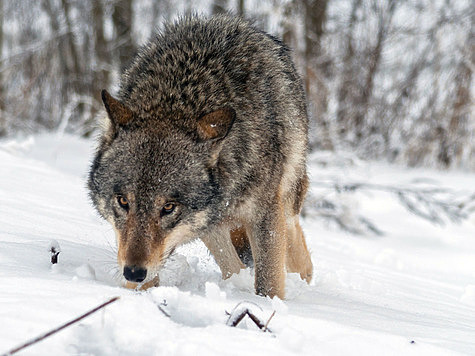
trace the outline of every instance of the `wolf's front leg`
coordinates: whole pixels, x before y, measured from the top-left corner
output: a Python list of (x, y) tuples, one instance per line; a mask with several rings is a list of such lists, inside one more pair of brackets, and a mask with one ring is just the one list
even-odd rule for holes
[(222, 278), (225, 279), (229, 278), (232, 274), (240, 272), (240, 269), (245, 268), (238, 255), (230, 237), (230, 229), (225, 223), (220, 226), (215, 228), (204, 236), (201, 237), (201, 239), (212, 254), (222, 273)]
[(250, 240), (255, 269), (255, 283), (256, 293), (260, 295), (273, 297), (276, 296), (283, 299), (285, 295), (285, 263), (286, 241), (286, 227), (282, 204), (276, 204), (275, 209), (268, 210), (260, 220), (248, 227), (248, 232)]

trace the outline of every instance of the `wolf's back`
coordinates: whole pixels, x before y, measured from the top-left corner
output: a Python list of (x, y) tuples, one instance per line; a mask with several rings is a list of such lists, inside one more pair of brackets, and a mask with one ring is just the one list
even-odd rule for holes
[(258, 184), (264, 180), (272, 184), (272, 177), (287, 174), (292, 182), (305, 174), (305, 161), (308, 123), (304, 94), (300, 78), (293, 65), (289, 49), (277, 39), (259, 30), (244, 20), (227, 16), (218, 16), (207, 19), (196, 17), (185, 17), (166, 27), (139, 51), (138, 55), (122, 75), (119, 97), (129, 108), (144, 119), (164, 121), (190, 132), (194, 130), (197, 117), (225, 106), (231, 106), (236, 112), (236, 120), (227, 138), (221, 156), (225, 170), (234, 177), (228, 187), (244, 192), (248, 183)]

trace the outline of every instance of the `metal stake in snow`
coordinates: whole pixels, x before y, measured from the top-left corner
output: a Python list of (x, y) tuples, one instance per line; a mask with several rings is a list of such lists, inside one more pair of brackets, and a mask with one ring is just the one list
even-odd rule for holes
[(92, 314), (98, 311), (108, 305), (118, 300), (120, 297), (117, 296), (91, 310), (72, 320), (46, 333), (28, 341), (20, 345), (1, 355), (0, 356), (5, 356), (12, 355), (32, 345), (37, 343), (58, 332), (74, 324)]

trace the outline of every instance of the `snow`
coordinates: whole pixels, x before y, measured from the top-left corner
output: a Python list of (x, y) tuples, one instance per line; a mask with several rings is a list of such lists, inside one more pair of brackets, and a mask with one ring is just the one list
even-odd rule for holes
[[(169, 260), (160, 274), (162, 286), (143, 292), (132, 291), (118, 286), (118, 272), (115, 260), (115, 238), (111, 227), (97, 216), (88, 199), (84, 181), (95, 143), (72, 136), (43, 135), (0, 142), (0, 314), (0, 354), (76, 317), (115, 296), (120, 296), (119, 300), (80, 322), (23, 351), (22, 355), (56, 354), (111, 355), (241, 355), (245, 354), (302, 355), (446, 355), (475, 353), (475, 223), (473, 216), (459, 224), (447, 223), (439, 227), (412, 215), (401, 206), (395, 197), (385, 192), (359, 193), (341, 197), (349, 200), (351, 206), (370, 218), (385, 234), (381, 236), (347, 234), (309, 214), (302, 222), (314, 265), (314, 279), (309, 286), (295, 274), (288, 274), (286, 288), (287, 300), (263, 298), (253, 294), (253, 271), (247, 269), (225, 281), (221, 280), (219, 269), (201, 242), (195, 242), (183, 247)], [(312, 191), (318, 191), (317, 179), (351, 179), (380, 184), (408, 184), (417, 180), (429, 181), (462, 191), (473, 192), (474, 173), (403, 168), (379, 163), (355, 162), (351, 165), (343, 164), (336, 158), (333, 165), (323, 168), (311, 160)], [(265, 322), (276, 311), (268, 326), (273, 333), (261, 332), (247, 316), (235, 328), (225, 325), (231, 313), (240, 302), (254, 307)], [(56, 266), (50, 263), (52, 243), (61, 249)]]

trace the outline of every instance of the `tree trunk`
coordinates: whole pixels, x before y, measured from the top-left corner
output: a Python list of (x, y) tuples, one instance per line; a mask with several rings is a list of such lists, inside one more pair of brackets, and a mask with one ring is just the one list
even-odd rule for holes
[(472, 101), (470, 93), (472, 80), (472, 71), (466, 63), (461, 62), (457, 73), (455, 77), (456, 88), (455, 97), (453, 103), (452, 112), (449, 123), (448, 132), (448, 139), (453, 149), (450, 165), (451, 164), (462, 161), (463, 155), (465, 149), (470, 149), (466, 143), (470, 143), (470, 139), (467, 139), (469, 135), (468, 128), (470, 121), (470, 108)]
[(304, 76), (304, 84), (310, 104), (309, 108), (315, 120), (316, 127), (319, 132), (318, 142), (310, 142), (311, 148), (317, 146), (323, 149), (332, 149), (333, 145), (330, 134), (328, 121), (326, 115), (328, 104), (328, 90), (326, 84), (326, 80), (328, 76), (330, 64), (322, 51), (321, 42), (324, 32), (324, 26), (326, 19), (326, 15), (328, 4), (328, 0), (302, 0), (304, 13), (305, 35), (305, 46), (304, 59), (305, 63)]
[(296, 7), (295, 0), (291, 0), (284, 5), (283, 14), (283, 18), (281, 26), (283, 31), (282, 34), (282, 39), (285, 44), (291, 48), (295, 50), (297, 49), (295, 43), (295, 33), (294, 28), (295, 16), (297, 15), (295, 9)]
[(245, 1), (243, 0), (238, 0), (237, 3), (237, 13), (240, 17), (244, 17), (245, 15)]
[(378, 27), (377, 41), (369, 56), (369, 62), (366, 75), (359, 99), (357, 112), (354, 120), (356, 137), (359, 142), (364, 136), (364, 130), (366, 118), (373, 94), (374, 81), (379, 67), (385, 41), (391, 25), (393, 16), (396, 6), (396, 0), (390, 0), (390, 2), (387, 10), (381, 9)]
[(70, 69), (75, 77), (75, 80), (78, 80), (80, 78), (81, 70), (79, 52), (77, 49), (76, 44), (74, 33), (72, 26), (71, 18), (70, 3), (66, 0), (62, 0), (62, 4), (67, 30), (66, 39), (67, 37), (67, 44), (70, 57), (71, 65)]
[(134, 54), (135, 48), (132, 39), (131, 33), (132, 27), (132, 0), (115, 0), (113, 8), (112, 19), (116, 34), (114, 55), (118, 61), (121, 72), (127, 65)]
[(93, 1), (93, 25), (94, 33), (93, 31), (94, 50), (96, 57), (96, 64), (93, 76), (93, 86), (100, 89), (96, 91), (94, 88), (94, 96), (101, 102), (100, 93), (101, 89), (108, 88), (109, 82), (109, 71), (105, 69), (110, 63), (110, 59), (108, 47), (108, 44), (105, 39), (103, 26), (104, 20), (103, 9), (101, 1)]
[(328, 3), (328, 0), (303, 0), (305, 21), (305, 47), (306, 77), (305, 85), (308, 93), (309, 92), (311, 79), (315, 76), (315, 72), (317, 65), (322, 71), (324, 66), (320, 60), (322, 56), (321, 39), (324, 33), (324, 26), (326, 19), (326, 11)]
[[(54, 10), (50, 0), (43, 0), (42, 5), (49, 18), (51, 29), (54, 34), (59, 34), (60, 30), (60, 25), (58, 20), (59, 14)], [(70, 72), (67, 60), (67, 55), (68, 51), (65, 45), (65, 41), (63, 36), (60, 36), (58, 44), (59, 58), (61, 70), (62, 71), (61, 75), (63, 78), (67, 78)], [(63, 90), (63, 96), (67, 94)]]
[[(1, 69), (0, 72), (0, 137), (5, 136), (7, 132), (7, 126), (6, 117), (4, 113), (5, 107), (4, 103), (5, 97), (4, 99), (3, 77)], [(2, 50), (3, 46), (3, 25), (4, 11), (3, 0), (0, 0), (0, 62), (3, 58), (3, 54)]]
[(214, 0), (212, 6), (212, 14), (218, 14), (225, 13), (227, 10), (227, 0)]
[(91, 40), (95, 57), (95, 63), (92, 67), (92, 80), (89, 91), (93, 98), (93, 104), (90, 108), (90, 117), (85, 123), (83, 135), (87, 137), (91, 134), (94, 128), (94, 119), (102, 106), (101, 91), (103, 89), (109, 88), (110, 72), (111, 58), (109, 54), (109, 45), (104, 36), (104, 29), (103, 25), (104, 21), (104, 13), (102, 1), (96, 0), (98, 1), (93, 1), (92, 16), (92, 25), (93, 31)]
[[(72, 98), (79, 98), (87, 94), (87, 88), (88, 86), (85, 80), (86, 76), (85, 69), (88, 67), (80, 57), (80, 55), (83, 51), (78, 48), (73, 27), (70, 4), (68, 0), (62, 0), (61, 3), (66, 25), (66, 32), (65, 36), (68, 56), (70, 62), (69, 69), (69, 79), (66, 83), (66, 88), (72, 90)], [(72, 122), (77, 126), (83, 125), (88, 119), (85, 115), (88, 115), (85, 104), (80, 100), (77, 104), (74, 99), (70, 104), (73, 109), (69, 112), (63, 112), (62, 116), (66, 115), (70, 115), (70, 117), (62, 117), (62, 121), (66, 124), (62, 129), (66, 129), (67, 124)], [(67, 55), (63, 53), (59, 53), (59, 56)]]
[(361, 5), (362, 0), (354, 0), (352, 6), (346, 37), (346, 49), (343, 61), (342, 76), (337, 94), (338, 98), (337, 121), (340, 137), (343, 138), (350, 128), (351, 115), (350, 111), (351, 105), (352, 107), (355, 92), (354, 85), (355, 87), (354, 58), (355, 52), (353, 47), (354, 35), (354, 29), (357, 18), (356, 14)]

